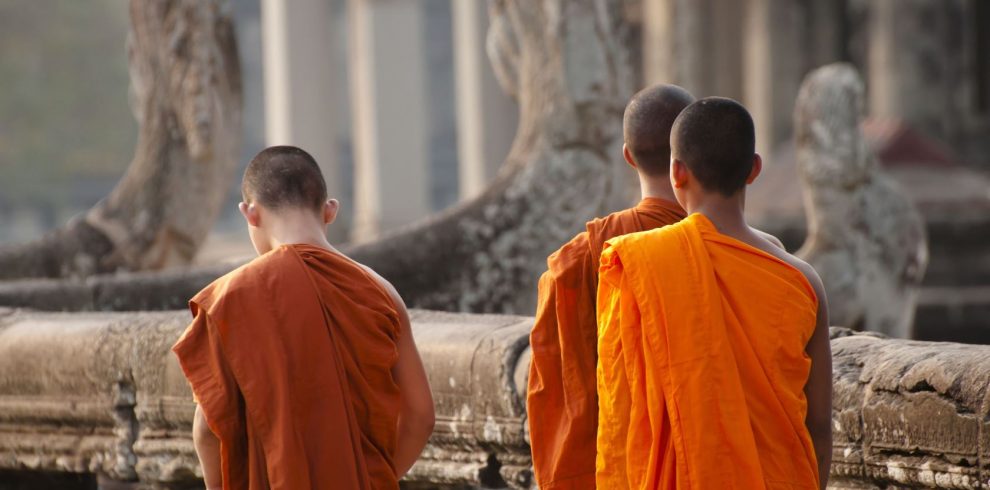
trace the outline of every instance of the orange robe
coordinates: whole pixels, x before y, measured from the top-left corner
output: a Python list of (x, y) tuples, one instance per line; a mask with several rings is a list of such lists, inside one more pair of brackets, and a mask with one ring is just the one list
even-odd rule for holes
[(310, 245), (281, 246), (212, 283), (189, 302), (195, 319), (173, 348), (208, 423), (221, 442), (223, 489), (398, 489), (398, 483), (392, 458), (397, 444), (397, 425), (400, 391), (390, 372), (398, 357), (396, 342), (400, 326), (394, 302), (382, 285), (357, 264), (342, 256)]
[(771, 255), (718, 232), (706, 217), (696, 213), (676, 225), (611, 240), (602, 254), (598, 302), (600, 423), (598, 434), (597, 484), (599, 489), (818, 489), (817, 465), (811, 438), (805, 424), (807, 404), (804, 391), (812, 363), (804, 351), (816, 325), (817, 297), (802, 272)]
[(548, 270), (541, 278), (539, 285), (539, 299), (536, 320), (530, 337), (532, 356), (528, 385), (527, 405), (533, 461), (536, 479), (541, 489), (590, 489), (595, 487), (595, 441), (597, 425), (597, 399), (595, 379), (597, 334), (595, 304), (598, 275), (599, 256), (606, 240), (624, 234), (651, 229), (675, 223), (685, 217), (683, 209), (676, 203), (656, 198), (646, 198), (635, 207), (589, 222), (586, 231), (577, 236), (548, 258)]

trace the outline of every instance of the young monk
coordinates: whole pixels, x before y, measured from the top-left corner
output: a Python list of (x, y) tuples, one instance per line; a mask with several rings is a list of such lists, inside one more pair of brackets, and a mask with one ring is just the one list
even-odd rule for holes
[(198, 403), (192, 432), (207, 489), (398, 489), (398, 480), (414, 463), (432, 431), (434, 414), (430, 388), (413, 338), (405, 305), (393, 287), (370, 269), (346, 257), (328, 243), (324, 233), (338, 212), (338, 201), (327, 198), (325, 183), (316, 161), (302, 149), (280, 145), (263, 150), (250, 163), (244, 175), (240, 207), (259, 257), (206, 287), (189, 302), (194, 320), (173, 348)]
[(831, 361), (826, 298), (821, 281), (812, 267), (790, 255), (747, 226), (743, 216), (746, 187), (761, 173), (761, 157), (755, 153), (755, 126), (745, 107), (727, 98), (705, 98), (683, 110), (672, 127), (670, 179), (678, 201), (690, 214), (684, 221), (665, 228), (628, 235), (608, 241), (602, 254), (598, 298), (598, 386), (600, 401), (597, 467), (597, 488), (670, 489), (824, 489), (828, 478), (831, 452)]
[(541, 489), (593, 489), (595, 485), (595, 441), (597, 425), (597, 400), (595, 380), (597, 330), (595, 304), (599, 258), (604, 242), (612, 237), (676, 223), (686, 215), (676, 202), (668, 177), (670, 129), (676, 116), (695, 99), (682, 88), (671, 85), (657, 85), (642, 90), (634, 96), (626, 107), (623, 120), (624, 160), (637, 171), (643, 199), (636, 206), (587, 223), (586, 231), (579, 234), (548, 258), (548, 270), (540, 279), (538, 305), (535, 324), (530, 337), (532, 352), (527, 405), (533, 461), (536, 479)]

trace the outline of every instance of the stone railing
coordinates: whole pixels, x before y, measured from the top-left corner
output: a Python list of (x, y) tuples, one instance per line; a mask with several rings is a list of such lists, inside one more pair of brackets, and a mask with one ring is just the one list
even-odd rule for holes
[(835, 488), (863, 488), (864, 483), (886, 487), (965, 489), (990, 488), (990, 400), (987, 388), (990, 383), (990, 346), (894, 340), (868, 334), (855, 334), (845, 329), (833, 329), (834, 385), (832, 482)]
[[(106, 488), (186, 488), (197, 483), (200, 474), (190, 435), (193, 406), (190, 391), (169, 348), (189, 320), (187, 312), (123, 313), (46, 313), (0, 309), (0, 474), (15, 479), (62, 473), (98, 474)], [(833, 329), (835, 360), (835, 429), (833, 488), (883, 488), (891, 485), (930, 488), (986, 488), (990, 474), (987, 385), (990, 380), (990, 347), (891, 340)], [(414, 330), (434, 391), (437, 410), (437, 428), (422, 458), (407, 477), (410, 486), (530, 487), (531, 483), (523, 392), (528, 366), (528, 334), (532, 318), (413, 311)], [(3, 481), (0, 489), (25, 487)]]
[[(0, 470), (99, 474), (105, 486), (121, 487), (122, 482), (134, 482), (134, 488), (186, 488), (201, 477), (190, 434), (194, 407), (190, 390), (170, 349), (190, 319), (186, 311), (135, 313), (52, 313), (0, 310)], [(412, 311), (414, 333), (433, 387), (437, 413), (436, 429), (422, 458), (406, 478), (411, 485), (478, 485), (484, 487), (529, 487), (531, 476), (525, 426), (524, 391), (527, 361), (528, 334), (533, 319), (523, 317), (450, 314), (426, 311)], [(0, 481), (1, 490), (11, 484)]]

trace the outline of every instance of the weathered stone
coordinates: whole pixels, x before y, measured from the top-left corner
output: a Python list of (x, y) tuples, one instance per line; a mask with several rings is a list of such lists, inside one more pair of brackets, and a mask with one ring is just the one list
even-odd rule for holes
[(919, 287), (928, 261), (928, 252), (923, 222), (911, 202), (879, 167), (862, 134), (860, 127), (864, 101), (864, 88), (861, 78), (850, 64), (833, 64), (818, 69), (807, 76), (798, 97), (795, 114), (797, 163), (804, 191), (809, 231), (808, 239), (797, 254), (812, 264), (822, 277), (828, 296), (832, 324), (882, 332), (897, 337), (910, 337)]
[(9, 307), (27, 308), (45, 311), (156, 311), (180, 309), (185, 307), (192, 296), (218, 277), (234, 269), (236, 264), (221, 264), (192, 270), (181, 269), (158, 272), (141, 272), (94, 276), (84, 279), (55, 280), (51, 279), (35, 279), (0, 282), (0, 304)]
[(958, 344), (894, 340), (875, 335), (853, 334), (844, 336), (833, 330), (832, 348), (834, 357), (833, 462), (832, 474), (838, 488), (863, 488), (848, 485), (869, 483), (880, 488), (907, 486), (914, 488), (987, 488), (990, 471), (989, 457), (990, 427), (988, 420), (988, 384), (990, 380), (990, 347)]
[(35, 242), (0, 248), (0, 280), (36, 277), (82, 277), (122, 270), (154, 270), (190, 263), (218, 217), (240, 152), (242, 92), (239, 61), (229, 5), (223, 0), (172, 0), (153, 2), (130, 1), (130, 29), (127, 46), (131, 84), (131, 107), (140, 129), (132, 162), (114, 190), (90, 210)]
[[(494, 312), (531, 312), (535, 306), (537, 278), (545, 268), (545, 256), (580, 230), (587, 220), (627, 205), (632, 201), (631, 172), (621, 161), (621, 115), (634, 86), (629, 23), (620, 15), (622, 0), (556, 0), (541, 2), (526, 0), (503, 0), (493, 3), (488, 46), (493, 65), (503, 87), (518, 99), (521, 110), (518, 134), (500, 173), (481, 195), (446, 212), (373, 241), (344, 248), (355, 259), (370, 266), (394, 284), (408, 304), (418, 307), (455, 311)], [(115, 278), (98, 277), (97, 282), (71, 286), (94, 298), (93, 310), (121, 309), (138, 310), (161, 290), (178, 299), (175, 291), (189, 292), (189, 281), (201, 287), (217, 277), (216, 268), (177, 273), (129, 285), (120, 297), (107, 298), (98, 293), (103, 284), (118, 282)], [(49, 302), (17, 294), (18, 285), (0, 287), (0, 303), (52, 309)], [(36, 294), (50, 297), (63, 287), (58, 281), (34, 284)]]
[[(48, 313), (0, 310), (0, 470), (22, 482), (40, 473), (100, 474), (101, 481), (123, 488), (184, 488), (199, 482), (200, 473), (190, 434), (194, 407), (186, 381), (169, 349), (188, 321), (187, 312), (131, 313)], [(833, 471), (833, 488), (977, 488), (990, 477), (990, 347), (889, 339), (882, 335), (835, 328), (831, 332), (835, 371)], [(434, 393), (438, 424), (426, 450), (405, 480), (412, 487), (528, 488), (532, 485), (523, 391), (529, 361), (528, 334), (533, 319), (525, 317), (458, 314), (413, 310), (413, 327)]]
[[(105, 479), (165, 488), (184, 487), (202, 478), (190, 435), (194, 407), (189, 389), (170, 348), (190, 319), (184, 311), (149, 313), (37, 313), (0, 311), (0, 470), (27, 470), (56, 473), (98, 473)], [(438, 424), (426, 452), (407, 477), (407, 481), (433, 484), (529, 487), (531, 475), (525, 431), (525, 411), (518, 366), (527, 346), (532, 319), (524, 317), (468, 315), (413, 310), (414, 331), (434, 391)]]

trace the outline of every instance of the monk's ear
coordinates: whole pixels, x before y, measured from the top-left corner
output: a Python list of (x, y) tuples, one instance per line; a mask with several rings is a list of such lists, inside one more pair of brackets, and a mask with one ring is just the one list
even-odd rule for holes
[(335, 199), (329, 199), (324, 203), (322, 211), (322, 218), (325, 225), (328, 225), (334, 222), (337, 216), (339, 209), (339, 202)]
[(760, 174), (762, 170), (762, 158), (757, 152), (754, 156), (752, 168), (748, 177), (746, 181), (747, 185), (752, 184), (757, 178)]
[(622, 153), (623, 151), (623, 156), (625, 160), (629, 165), (635, 169), (637, 169), (637, 166), (629, 148), (623, 143)]
[(256, 205), (253, 203), (240, 202), (238, 206), (241, 213), (249, 225), (255, 227), (259, 227), (261, 219), (259, 210)]
[(670, 165), (670, 180), (671, 184), (674, 189), (681, 189), (685, 187), (689, 178), (689, 171), (684, 163), (672, 157)]

